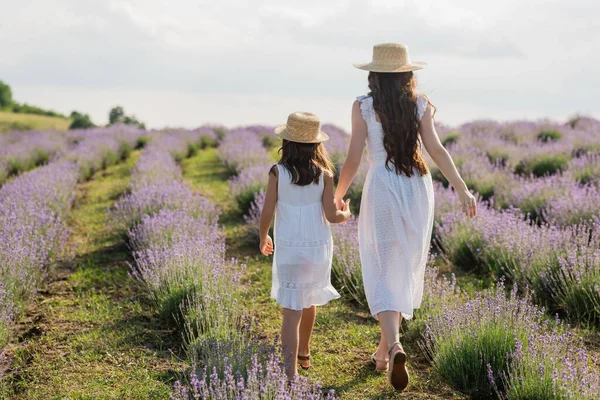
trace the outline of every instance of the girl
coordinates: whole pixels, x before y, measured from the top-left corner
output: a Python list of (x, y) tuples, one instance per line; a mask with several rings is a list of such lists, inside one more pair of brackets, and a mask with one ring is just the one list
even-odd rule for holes
[(370, 92), (368, 96), (359, 96), (352, 109), (352, 135), (347, 158), (342, 169), (335, 197), (340, 204), (357, 171), (366, 142), (370, 166), (363, 189), (358, 225), (360, 254), (365, 291), (371, 314), (379, 321), (381, 332), (379, 346), (372, 358), (378, 371), (388, 370), (388, 381), (399, 391), (407, 387), (409, 376), (406, 367), (406, 355), (399, 341), (399, 329), (402, 317), (412, 319), (414, 309), (420, 307), (423, 291), (425, 266), (427, 261), (433, 222), (433, 189), (432, 180), (421, 151), (421, 141), (433, 160), (456, 191), (464, 212), (472, 218), (476, 213), (476, 202), (458, 172), (450, 156), (440, 142), (433, 123), (433, 106), (425, 96), (418, 96), (415, 92), (416, 83), (412, 72), (424, 67), (425, 63), (410, 60), (407, 47), (401, 44), (389, 43), (374, 46), (372, 63), (354, 65), (360, 69), (370, 71), (368, 81)]
[[(296, 358), (304, 369), (310, 368), (310, 341), (316, 314), (316, 306), (325, 304), (340, 296), (330, 283), (333, 247), (329, 223), (342, 223), (350, 217), (349, 200), (342, 203), (341, 209), (337, 209), (334, 198), (333, 168), (322, 143), (328, 139), (328, 135), (321, 131), (319, 117), (309, 113), (297, 112), (289, 115), (287, 124), (275, 129), (275, 133), (283, 139), (280, 162), (271, 168), (265, 200), (260, 219), (260, 252), (266, 256), (274, 253), (271, 296), (283, 307), (283, 318), (281, 338), (287, 376), (290, 381), (297, 373)], [(275, 213), (274, 237), (276, 246), (268, 234)]]

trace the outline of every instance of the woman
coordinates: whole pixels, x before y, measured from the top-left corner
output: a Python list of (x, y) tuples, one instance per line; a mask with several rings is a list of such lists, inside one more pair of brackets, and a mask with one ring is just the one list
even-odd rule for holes
[(427, 97), (415, 93), (416, 82), (412, 71), (421, 69), (427, 64), (409, 59), (407, 46), (401, 44), (389, 43), (374, 46), (372, 63), (354, 64), (357, 68), (369, 71), (369, 95), (358, 97), (352, 108), (352, 134), (347, 158), (342, 169), (335, 197), (340, 207), (359, 166), (366, 141), (370, 166), (363, 190), (358, 226), (360, 254), (365, 291), (371, 314), (379, 321), (381, 333), (378, 349), (372, 357), (378, 371), (388, 370), (388, 380), (399, 391), (408, 385), (409, 376), (406, 367), (406, 355), (399, 341), (399, 329), (402, 318), (411, 319), (415, 308), (419, 308), (423, 292), (424, 276), (432, 230), (434, 204), (432, 180), (422, 153), (421, 144), (456, 191), (465, 213), (471, 217), (476, 216), (476, 201), (460, 176), (450, 156), (441, 143), (435, 130), (433, 117), (435, 109)]

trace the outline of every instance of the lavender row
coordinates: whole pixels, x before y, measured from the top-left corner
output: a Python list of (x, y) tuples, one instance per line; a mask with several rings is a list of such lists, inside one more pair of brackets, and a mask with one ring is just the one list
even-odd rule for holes
[(486, 290), (470, 297), (463, 295), (465, 300), (447, 303), (436, 316), (425, 316), (425, 331), (421, 345), (430, 359), (435, 372), (455, 388), (475, 398), (526, 399), (597, 399), (600, 395), (600, 376), (594, 359), (586, 350), (581, 338), (558, 319), (549, 322), (544, 310), (534, 305), (528, 295), (524, 297), (517, 296), (518, 289), (516, 285), (507, 297), (502, 280), (495, 288)]
[[(127, 234), (136, 259), (131, 274), (144, 282), (160, 313), (169, 320), (175, 320), (184, 333), (186, 349), (193, 367), (186, 383), (177, 382), (172, 397), (179, 399), (195, 398), (234, 399), (242, 395), (253, 398), (267, 394), (273, 398), (322, 399), (319, 388), (299, 379), (291, 391), (286, 387), (286, 377), (280, 364), (280, 356), (275, 347), (259, 339), (247, 325), (241, 299), (241, 281), (244, 265), (226, 258), (224, 234), (218, 224), (218, 209), (196, 193), (182, 181), (180, 168), (174, 163), (174, 153), (181, 148), (176, 138), (164, 136), (164, 143), (156, 143), (144, 151), (132, 172), (131, 193), (119, 200), (111, 212), (111, 221), (121, 220), (120, 226), (130, 225)], [(178, 189), (172, 192), (169, 185), (175, 185)], [(133, 214), (141, 217), (129, 218)]]
[[(494, 288), (470, 296), (458, 289), (454, 275), (449, 279), (439, 275), (437, 269), (433, 265), (441, 261), (432, 256), (430, 263), (426, 270), (423, 299), (419, 309), (415, 310), (415, 318), (408, 326), (405, 336), (416, 338), (429, 358), (437, 374), (457, 389), (475, 398), (528, 399), (532, 398), (559, 399), (567, 398), (594, 399), (600, 395), (600, 376), (593, 357), (588, 354), (582, 341), (574, 332), (557, 319), (550, 321), (545, 310), (534, 305), (530, 296), (519, 297), (516, 285), (507, 298), (503, 280)], [(346, 298), (365, 306), (366, 302), (363, 288), (355, 220), (350, 220), (348, 224), (335, 227), (335, 254), (332, 274), (336, 285)]]
[(9, 330), (26, 303), (34, 294), (47, 273), (47, 268), (55, 258), (64, 252), (69, 232), (66, 223), (66, 218), (74, 198), (74, 192), (78, 176), (77, 167), (72, 163), (54, 163), (25, 174), (9, 182), (0, 189), (0, 283), (0, 345), (1, 349), (9, 339)]
[(98, 168), (108, 165), (110, 157), (114, 154), (119, 159), (125, 156), (122, 143), (115, 139), (115, 132), (104, 131), (95, 136), (90, 136), (82, 140), (69, 152), (56, 156), (57, 160), (35, 170), (25, 173), (6, 183), (0, 190), (0, 288), (0, 348), (8, 341), (9, 329), (16, 319), (27, 301), (31, 299), (48, 272), (48, 268), (65, 250), (68, 240), (69, 230), (65, 223), (75, 195), (75, 186), (80, 179), (88, 176), (85, 172), (89, 167), (90, 160), (98, 160)]
[(258, 126), (249, 126), (251, 127), (233, 129), (226, 133), (218, 147), (219, 155), (222, 161), (230, 170), (233, 176), (229, 180), (230, 193), (235, 200), (242, 214), (248, 214), (257, 193), (266, 188), (268, 181), (268, 172), (273, 163), (271, 157), (265, 148), (265, 137), (269, 137), (265, 132), (272, 132), (273, 128)]
[(30, 170), (39, 165), (47, 163), (56, 155), (70, 147), (74, 143), (68, 139), (64, 133), (54, 132), (45, 132), (34, 131), (30, 132), (20, 132), (17, 134), (0, 135), (0, 185), (13, 175)]
[(437, 193), (438, 202), (435, 229), (436, 242), (445, 257), (454, 265), (464, 270), (508, 276), (514, 281), (533, 290), (535, 298), (552, 312), (560, 312), (566, 319), (586, 325), (600, 326), (600, 219), (596, 216), (577, 225), (560, 226), (549, 224), (538, 225), (527, 219), (519, 209), (497, 210), (482, 201), (479, 205), (477, 218), (471, 219), (464, 217), (457, 208), (456, 199), (449, 189), (438, 188)]

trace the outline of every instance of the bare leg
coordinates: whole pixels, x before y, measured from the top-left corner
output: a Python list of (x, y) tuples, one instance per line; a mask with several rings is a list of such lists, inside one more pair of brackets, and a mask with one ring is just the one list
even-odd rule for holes
[[(310, 354), (310, 342), (315, 320), (316, 316), (316, 306), (312, 306), (309, 308), (304, 308), (302, 311), (302, 316), (299, 331), (299, 338), (298, 355), (302, 356), (306, 356)], [(299, 362), (302, 366), (306, 368), (310, 367), (310, 360), (300, 360)]]
[[(376, 356), (377, 359), (388, 359), (389, 348), (391, 345), (386, 339), (384, 331), (384, 325), (383, 327), (381, 316), (384, 313), (379, 313), (378, 316), (381, 330), (380, 341), (377, 349)], [(395, 331), (398, 332), (397, 337), (399, 340), (399, 329), (402, 319), (402, 314), (397, 312), (389, 311), (384, 312), (387, 313), (394, 313), (398, 315), (398, 329)], [(395, 336), (391, 343), (397, 341)]]
[(281, 338), (286, 374), (289, 380), (292, 380), (295, 375), (297, 375), (297, 366), (296, 362), (298, 351), (298, 346), (299, 328), (302, 315), (302, 311), (299, 311), (283, 308), (283, 320), (281, 334)]
[(401, 318), (400, 313), (393, 311), (385, 311), (378, 314), (380, 325), (387, 349), (393, 354), (389, 361), (388, 377), (389, 383), (397, 390), (401, 390), (405, 389), (409, 382), (409, 374), (406, 365), (406, 356), (399, 341), (400, 334), (399, 333)]
[(381, 345), (384, 344), (385, 345), (386, 359), (388, 354), (387, 354), (395, 342), (399, 342), (400, 333), (399, 335), (400, 325), (401, 319), (402, 317), (400, 313), (395, 311), (383, 311), (378, 314), (379, 321), (381, 330), (382, 339), (380, 342), (380, 347), (378, 350), (378, 354), (381, 349)]

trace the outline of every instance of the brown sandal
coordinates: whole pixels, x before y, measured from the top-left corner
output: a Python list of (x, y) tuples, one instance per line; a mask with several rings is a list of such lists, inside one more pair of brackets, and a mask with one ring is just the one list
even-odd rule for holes
[[(298, 354), (297, 359), (300, 361), (310, 361), (311, 359), (310, 355), (303, 356), (299, 355)], [(301, 368), (305, 370), (307, 370), (310, 368), (310, 364), (308, 367), (303, 366), (305, 365), (300, 364)]]
[[(388, 375), (388, 379), (391, 385), (397, 390), (401, 390), (405, 389), (408, 385), (409, 381), (409, 374), (406, 365), (407, 357), (404, 351), (400, 342), (395, 342), (390, 349), (389, 354), (390, 354), (390, 358)], [(393, 350), (396, 345), (400, 346), (400, 350), (393, 352)]]
[[(380, 359), (376, 358), (376, 353), (373, 353), (371, 356), (371, 360), (375, 365), (376, 366), (375, 370), (378, 372), (384, 372), (388, 370), (388, 366), (389, 360), (387, 359)], [(384, 363), (387, 365), (382, 369), (377, 368), (377, 363)]]

